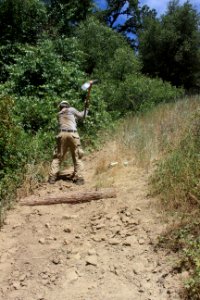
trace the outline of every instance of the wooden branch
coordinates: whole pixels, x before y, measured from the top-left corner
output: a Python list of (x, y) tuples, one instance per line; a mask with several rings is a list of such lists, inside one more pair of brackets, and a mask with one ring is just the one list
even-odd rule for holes
[(189, 192), (188, 195), (190, 199), (195, 203), (192, 204), (200, 204), (200, 201), (196, 196)]
[(96, 190), (92, 191), (74, 192), (64, 194), (66, 195), (60, 196), (52, 196), (48, 198), (39, 198), (35, 196), (25, 198), (20, 201), (20, 205), (34, 206), (41, 205), (49, 205), (65, 203), (72, 204), (82, 203), (91, 201), (96, 200), (110, 198), (115, 198), (117, 197), (116, 192), (114, 189), (110, 188), (108, 189), (100, 190), (96, 191)]

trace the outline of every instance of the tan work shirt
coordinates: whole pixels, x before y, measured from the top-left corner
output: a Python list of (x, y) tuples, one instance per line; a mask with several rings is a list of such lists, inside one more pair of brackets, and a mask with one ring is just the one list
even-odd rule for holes
[[(72, 107), (67, 108), (65, 107), (59, 112), (58, 117), (59, 124), (60, 128), (60, 130), (72, 130), (77, 131), (77, 119), (80, 119), (84, 117), (84, 111), (80, 112), (74, 108)], [(86, 111), (86, 115), (87, 115), (88, 111)]]

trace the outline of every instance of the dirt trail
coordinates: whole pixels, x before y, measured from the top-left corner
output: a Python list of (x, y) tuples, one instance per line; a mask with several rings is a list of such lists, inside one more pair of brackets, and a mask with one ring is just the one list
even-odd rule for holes
[[(126, 166), (119, 165), (108, 170), (105, 175), (117, 190), (118, 195), (117, 199), (105, 199), (82, 204), (72, 205), (66, 204), (36, 207), (17, 206), (14, 210), (10, 211), (5, 225), (0, 232), (0, 300), (115, 300), (156, 300), (179, 299), (180, 275), (173, 272), (173, 265), (175, 257), (169, 253), (155, 250), (154, 244), (159, 234), (164, 230), (165, 226), (161, 221), (160, 216), (154, 205), (155, 200), (148, 197), (147, 174), (130, 163)], [(95, 173), (95, 165), (107, 154), (105, 151), (86, 158), (86, 184), (83, 188), (60, 180), (53, 186), (46, 184), (34, 192), (39, 197), (45, 197), (56, 193), (60, 195), (72, 190), (90, 189), (95, 186), (102, 185)]]

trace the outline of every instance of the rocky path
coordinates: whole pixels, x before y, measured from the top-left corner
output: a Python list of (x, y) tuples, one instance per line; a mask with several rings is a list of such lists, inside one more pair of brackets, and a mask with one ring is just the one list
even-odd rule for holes
[[(116, 166), (104, 172), (101, 178), (95, 174), (95, 167), (106, 153), (97, 154), (85, 160), (87, 184), (81, 188), (60, 180), (53, 186), (46, 184), (34, 192), (39, 197), (45, 197), (52, 194), (63, 195), (69, 191), (85, 189), (89, 190), (93, 187), (111, 185), (117, 188), (118, 199), (104, 199), (88, 203), (72, 205), (66, 204), (36, 207), (17, 206), (14, 210), (10, 211), (5, 225), (0, 232), (0, 300), (156, 300), (179, 299), (180, 275), (173, 272), (173, 266), (175, 258), (172, 254), (156, 250), (154, 246), (157, 238), (165, 227), (155, 206), (155, 200), (148, 197), (147, 174), (143, 171), (138, 169), (132, 164)], [(105, 183), (102, 178), (106, 178)]]

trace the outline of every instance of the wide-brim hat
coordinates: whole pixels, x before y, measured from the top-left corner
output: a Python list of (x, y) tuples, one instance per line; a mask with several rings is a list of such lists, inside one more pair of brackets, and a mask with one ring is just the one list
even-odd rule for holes
[(61, 101), (59, 105), (61, 107), (68, 107), (69, 106), (69, 102), (65, 101)]

